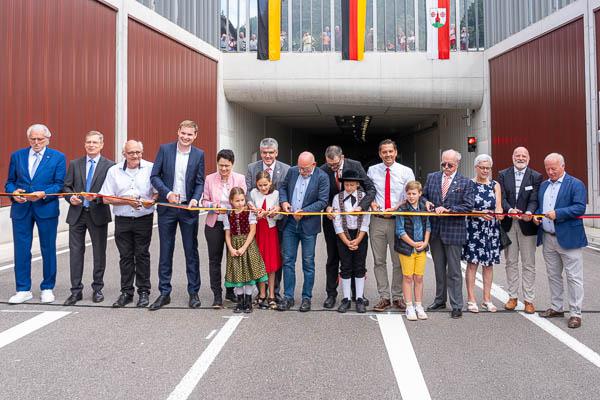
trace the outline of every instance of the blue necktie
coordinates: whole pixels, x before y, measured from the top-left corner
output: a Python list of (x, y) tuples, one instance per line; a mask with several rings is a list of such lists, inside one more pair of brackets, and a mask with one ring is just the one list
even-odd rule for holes
[(33, 179), (40, 162), (41, 154), (38, 152), (34, 152), (34, 155), (35, 159), (31, 169), (30, 176), (31, 179)]
[[(85, 190), (86, 192), (90, 192), (95, 166), (95, 161), (92, 159), (88, 160), (91, 164), (87, 175), (86, 182)], [(89, 207), (89, 202), (88, 200), (84, 200), (83, 205), (85, 207)]]

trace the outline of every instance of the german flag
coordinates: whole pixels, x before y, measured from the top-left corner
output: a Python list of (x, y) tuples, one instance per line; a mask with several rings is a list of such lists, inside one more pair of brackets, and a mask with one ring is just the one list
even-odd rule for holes
[(281, 46), (280, 41), (281, 17), (281, 0), (258, 0), (258, 29), (257, 58), (261, 60), (280, 60), (280, 50)]
[(342, 16), (342, 60), (356, 60), (360, 61), (364, 58), (365, 36), (366, 14), (366, 0), (342, 0), (341, 4)]

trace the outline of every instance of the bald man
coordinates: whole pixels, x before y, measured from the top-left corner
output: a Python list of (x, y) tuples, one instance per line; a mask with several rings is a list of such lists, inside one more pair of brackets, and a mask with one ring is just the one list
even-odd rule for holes
[[(519, 280), (522, 281), (522, 292), (526, 313), (531, 314), (535, 312), (534, 300), (535, 296), (535, 278), (536, 274), (535, 265), (536, 239), (538, 228), (527, 214), (510, 218), (505, 218), (500, 222), (512, 243), (505, 249), (507, 284), (509, 299), (504, 306), (506, 310), (514, 310), (518, 303)], [(516, 147), (513, 152), (512, 159), (514, 165), (499, 172), (498, 179), (502, 192), (502, 204), (504, 212), (530, 214), (534, 213), (538, 207), (538, 192), (543, 176), (538, 172), (528, 167), (530, 159), (528, 150), (524, 147)], [(521, 275), (519, 271), (519, 255), (521, 260)]]
[[(311, 308), (312, 291), (314, 283), (315, 258), (315, 248), (317, 235), (321, 230), (320, 216), (311, 216), (292, 215), (285, 217), (282, 226), (283, 232), (282, 237), (284, 296), (278, 306), (278, 310), (283, 311), (289, 310), (294, 304), (295, 281), (295, 269), (298, 246), (302, 245), (302, 266), (304, 277), (304, 281), (302, 289), (302, 300), (299, 312), (309, 312)], [(288, 212), (320, 212), (327, 206), (329, 191), (329, 179), (326, 173), (316, 166), (314, 155), (309, 152), (304, 152), (299, 155), (297, 165), (290, 168), (279, 190), (282, 210)]]

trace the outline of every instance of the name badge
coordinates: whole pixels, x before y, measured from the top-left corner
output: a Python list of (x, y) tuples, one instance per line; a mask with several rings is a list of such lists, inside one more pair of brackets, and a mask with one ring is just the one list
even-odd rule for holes
[(525, 189), (527, 191), (529, 191), (533, 189), (533, 187), (531, 186), (526, 186)]

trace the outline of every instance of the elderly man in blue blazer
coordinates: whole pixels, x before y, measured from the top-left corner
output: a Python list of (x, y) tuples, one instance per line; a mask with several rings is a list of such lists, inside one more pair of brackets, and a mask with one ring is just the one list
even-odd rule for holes
[(583, 268), (582, 249), (588, 244), (582, 219), (578, 218), (585, 213), (587, 197), (585, 185), (578, 179), (565, 173), (565, 162), (563, 156), (557, 153), (550, 153), (544, 160), (545, 169), (549, 179), (542, 183), (539, 190), (537, 214), (544, 214), (544, 218), (534, 218), (535, 223), (542, 227), (538, 231), (538, 246), (543, 244), (543, 255), (546, 265), (551, 297), (551, 307), (539, 315), (545, 318), (564, 317), (563, 296), (564, 291), (562, 271), (565, 271), (567, 279), (570, 317), (568, 323), (568, 328), (579, 328), (582, 322), (581, 315), (584, 292), (583, 283)]
[[(178, 140), (172, 143), (161, 145), (155, 159), (151, 175), (151, 183), (158, 192), (158, 201), (187, 206), (191, 208), (198, 206), (204, 189), (205, 171), (204, 152), (192, 145), (197, 136), (198, 127), (195, 122), (188, 120), (181, 122), (177, 133)], [(181, 232), (186, 262), (186, 270), (188, 283), (187, 288), (189, 296), (189, 307), (195, 309), (201, 306), (198, 294), (201, 284), (199, 271), (198, 236), (199, 213), (196, 211), (167, 207), (158, 207), (158, 221), (160, 245), (159, 266), (159, 285), (160, 295), (150, 306), (148, 310), (155, 311), (170, 303), (172, 267), (176, 231), (179, 224)]]
[[(431, 222), (431, 236), (430, 245), (434, 265), (436, 281), (436, 296), (434, 302), (429, 306), (429, 310), (445, 309), (448, 293), (452, 310), (451, 318), (461, 318), (463, 305), (461, 264), (460, 263), (462, 248), (467, 238), (465, 217), (432, 217)], [(461, 158), (460, 153), (454, 150), (447, 150), (442, 153), (441, 162), (442, 171), (429, 174), (424, 188), (423, 197), (427, 200), (426, 205), (429, 210), (438, 213), (465, 213), (473, 211), (474, 201), (473, 187), (470, 183), (470, 180), (457, 171)]]
[[(16, 151), (11, 155), (8, 178), (5, 187), (5, 191), (13, 194), (10, 216), (12, 221), (15, 261), (16, 294), (9, 299), (9, 303), (14, 304), (22, 303), (32, 299), (31, 284), (31, 249), (34, 223), (38, 228), (40, 245), (43, 261), (43, 279), (40, 286), (42, 303), (52, 303), (55, 299), (53, 291), (55, 285), (57, 268), (56, 243), (59, 209), (58, 196), (45, 196), (50, 193), (60, 193), (63, 187), (66, 170), (66, 160), (63, 154), (48, 147), (51, 133), (45, 125), (35, 124), (28, 128), (27, 135), (30, 147)], [(19, 196), (20, 193), (28, 193), (32, 196)]]
[[(296, 279), (295, 274), (295, 268), (298, 246), (301, 242), (302, 248), (302, 265), (304, 276), (304, 281), (302, 291), (302, 301), (299, 311), (304, 312), (310, 311), (311, 307), (312, 291), (314, 283), (316, 238), (321, 229), (321, 218), (317, 216), (290, 215), (284, 219), (282, 240), (284, 292), (285, 296), (278, 305), (278, 310), (283, 311), (289, 310), (294, 304), (294, 296)], [(327, 206), (329, 190), (329, 179), (326, 173), (316, 166), (314, 155), (309, 152), (304, 152), (299, 155), (297, 166), (290, 168), (280, 188), (280, 201), (283, 212), (320, 212)]]

